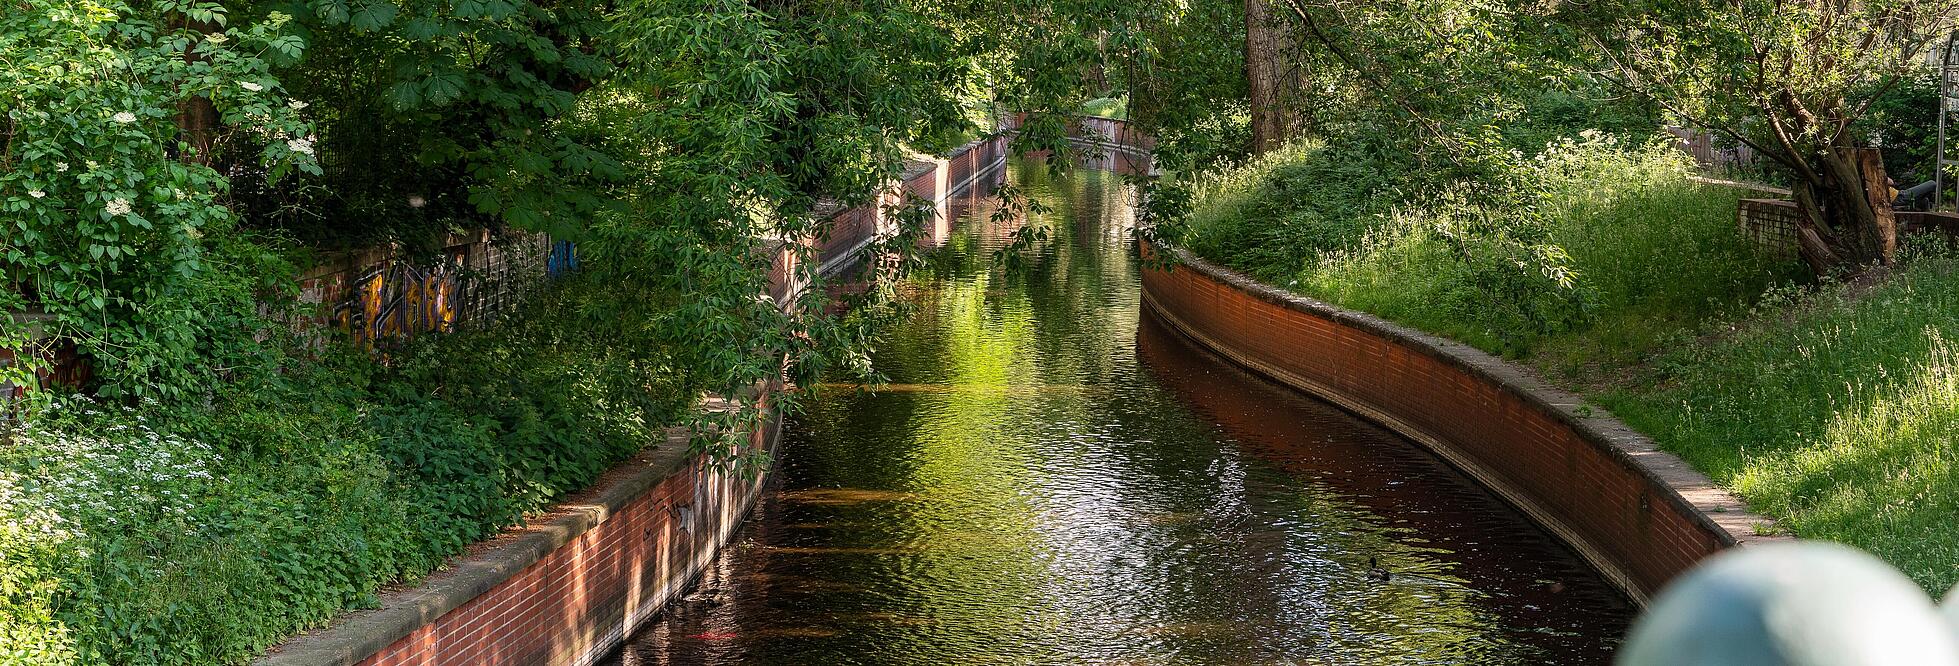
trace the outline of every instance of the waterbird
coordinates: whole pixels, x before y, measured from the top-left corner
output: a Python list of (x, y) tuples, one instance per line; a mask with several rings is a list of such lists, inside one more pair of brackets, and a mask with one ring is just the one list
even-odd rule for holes
[(1367, 577), (1370, 581), (1383, 583), (1391, 581), (1392, 573), (1380, 566), (1376, 556), (1369, 556)]

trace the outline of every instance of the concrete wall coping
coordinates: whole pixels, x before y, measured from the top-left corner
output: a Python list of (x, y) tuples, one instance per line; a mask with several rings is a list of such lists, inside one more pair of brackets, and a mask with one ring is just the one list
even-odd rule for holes
[(560, 547), (601, 524), (632, 501), (696, 459), (690, 449), (690, 435), (683, 429), (669, 430), (665, 441), (609, 469), (591, 486), (554, 506), (552, 510), (477, 544), (416, 585), (382, 595), (380, 608), (341, 614), (327, 627), (289, 638), (252, 663), (256, 666), (352, 666), (499, 585)]
[(1573, 393), (1549, 384), (1530, 370), (1458, 341), (1411, 329), (1370, 314), (1350, 310), (1277, 288), (1195, 256), (1184, 248), (1157, 244), (1178, 260), (1171, 270), (1192, 270), (1269, 303), (1353, 327), (1437, 359), (1516, 396), (1538, 410), (1565, 424), (1582, 438), (1643, 475), (1661, 499), (1682, 508), (1727, 545), (1749, 545), (1793, 539), (1772, 532), (1773, 520), (1750, 511), (1744, 502), (1675, 455), (1662, 451), (1651, 439)]

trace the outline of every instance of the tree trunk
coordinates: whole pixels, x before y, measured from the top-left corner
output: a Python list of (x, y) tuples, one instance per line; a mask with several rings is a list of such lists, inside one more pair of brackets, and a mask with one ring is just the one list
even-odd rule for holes
[(1794, 190), (1794, 197), (1804, 215), (1804, 227), (1799, 233), (1799, 250), (1804, 260), (1819, 273), (1838, 268), (1858, 270), (1874, 265), (1890, 265), (1894, 260), (1897, 236), (1891, 191), (1879, 150), (1871, 148), (1831, 147), (1818, 153), (1813, 159), (1819, 181), (1799, 184)]
[[(180, 157), (187, 161), (212, 167), (215, 143), (221, 124), (221, 118), (211, 99), (202, 95), (192, 94), (179, 101), (175, 122), (191, 152)], [(221, 27), (213, 22), (195, 21), (181, 15), (174, 15), (171, 21), (173, 27), (188, 28), (198, 33), (208, 34), (220, 31)], [(193, 43), (186, 48), (184, 59), (188, 62), (198, 62), (206, 59), (194, 53), (197, 43)]]
[(1299, 58), (1298, 46), (1290, 26), (1273, 8), (1272, 0), (1246, 0), (1245, 17), (1246, 23), (1245, 62), (1251, 110), (1252, 150), (1254, 154), (1264, 153), (1281, 145), (1299, 132), (1303, 125), (1302, 102), (1305, 70)]

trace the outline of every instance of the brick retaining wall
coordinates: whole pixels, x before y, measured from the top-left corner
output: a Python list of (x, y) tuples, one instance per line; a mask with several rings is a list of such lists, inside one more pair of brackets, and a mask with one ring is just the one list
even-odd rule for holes
[(1801, 214), (1793, 201), (1749, 198), (1740, 200), (1736, 215), (1738, 230), (1742, 236), (1756, 246), (1780, 258), (1793, 258), (1797, 256), (1797, 238)]
[(1567, 543), (1638, 603), (1707, 555), (1738, 544), (1785, 538), (1757, 535), (1756, 528), (1770, 523), (1702, 475), (1601, 410), (1584, 405), (1575, 395), (1550, 387), (1521, 368), (1460, 343), (1428, 335), (1275, 289), (1177, 250), (1182, 263), (1170, 271), (1144, 270), (1144, 306), (1176, 331), (1246, 367), (1393, 428), (1451, 461)]
[[(587, 492), (559, 505), (554, 512), (471, 548), (470, 552), (420, 585), (384, 596), (380, 609), (344, 615), (328, 628), (289, 639), (260, 658), (255, 666), (422, 666), (588, 664), (607, 654), (636, 628), (689, 586), (743, 519), (760, 490), (763, 480), (732, 477), (703, 456), (690, 454), (686, 435), (676, 434), (663, 445), (612, 469)], [(935, 203), (943, 220), (954, 197), (1006, 157), (1006, 138), (998, 136), (970, 143), (944, 159), (916, 163), (884, 199), (894, 201), (901, 191)], [(839, 227), (819, 245), (819, 259), (844, 263), (889, 222), (874, 206), (833, 212), (830, 223)], [(793, 284), (795, 253), (774, 246), (769, 296), (788, 304), (804, 285)], [(750, 446), (772, 450), (781, 425), (775, 419), (750, 437)]]
[[(591, 489), (559, 505), (553, 512), (476, 546), (455, 564), (415, 587), (384, 596), (380, 609), (347, 614), (326, 629), (289, 639), (254, 663), (258, 666), (405, 666), (586, 664), (606, 655), (637, 627), (687, 588), (737, 528), (758, 495), (763, 481), (724, 473), (703, 456), (690, 454), (685, 432), (607, 472)], [(750, 435), (750, 446), (771, 450), (780, 432), (779, 420)]]

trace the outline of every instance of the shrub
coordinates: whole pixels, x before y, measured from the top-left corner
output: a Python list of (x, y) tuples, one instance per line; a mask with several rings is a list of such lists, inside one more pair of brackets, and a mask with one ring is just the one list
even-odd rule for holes
[(15, 429), (0, 450), (0, 642), (0, 662), (32, 664), (241, 664), (289, 634), (323, 623), (345, 609), (374, 605), (382, 585), (416, 580), (475, 541), (590, 483), (599, 473), (653, 441), (659, 426), (676, 421), (690, 394), (656, 370), (659, 349), (621, 350), (587, 338), (562, 314), (581, 300), (576, 285), (556, 290), (504, 326), (412, 341), (389, 349), (390, 366), (375, 366), (364, 353), (346, 351), (287, 361), (282, 373), (222, 386), (207, 403), (113, 406), (78, 397), (62, 399)]

